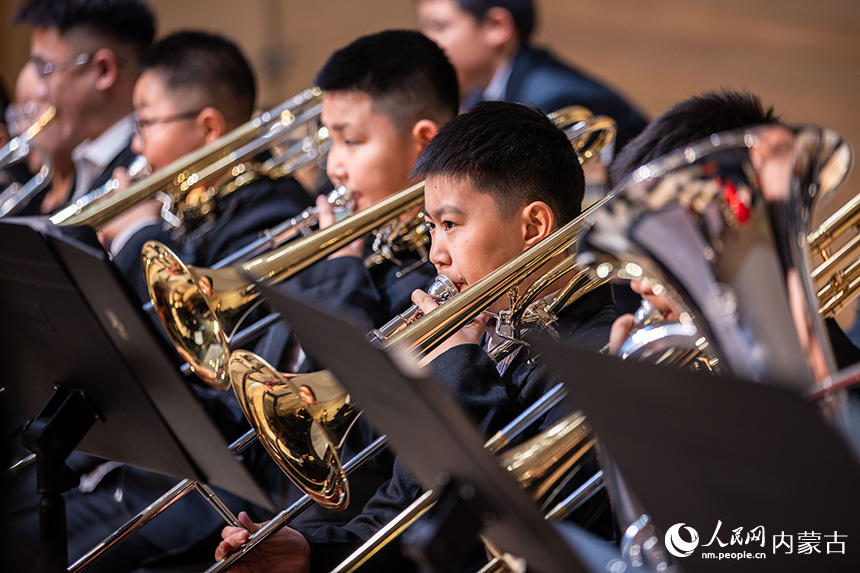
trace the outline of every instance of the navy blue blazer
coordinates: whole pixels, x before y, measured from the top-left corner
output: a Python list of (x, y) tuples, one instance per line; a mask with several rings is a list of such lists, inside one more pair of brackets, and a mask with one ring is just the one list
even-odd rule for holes
[[(494, 363), (479, 345), (461, 345), (450, 349), (436, 358), (431, 364), (436, 377), (473, 420), (484, 437), (488, 437), (545, 393), (557, 381), (538, 360), (531, 360), (527, 348), (521, 348), (503, 375), (499, 374)], [(397, 459), (394, 464), (393, 477), (379, 488), (362, 513), (344, 526), (325, 526), (310, 532), (301, 531), (311, 544), (311, 571), (328, 571), (418, 497), (422, 488)], [(598, 350), (607, 343), (612, 323), (618, 315), (609, 286), (605, 284), (561, 312), (556, 326), (562, 338), (582, 348)], [(377, 563), (378, 570), (393, 570), (408, 566), (395, 550), (387, 550)], [(544, 429), (568, 413), (558, 407), (544, 420), (539, 429)]]
[(642, 131), (647, 123), (639, 111), (618, 94), (606, 86), (569, 65), (558, 60), (552, 53), (523, 45), (515, 56), (504, 94), (504, 100), (535, 105), (546, 113), (550, 113), (563, 107), (575, 105), (584, 106), (590, 109), (594, 115), (606, 115), (614, 119), (618, 127), (616, 142), (616, 150), (620, 149), (627, 141)]

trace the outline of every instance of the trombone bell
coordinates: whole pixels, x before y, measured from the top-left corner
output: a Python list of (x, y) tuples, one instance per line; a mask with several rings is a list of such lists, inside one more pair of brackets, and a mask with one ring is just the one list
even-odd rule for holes
[(215, 389), (226, 390), (230, 387), (225, 366), (229, 355), (229, 342), (241, 321), (260, 301), (253, 282), (247, 280), (235, 268), (211, 269), (186, 265), (168, 248), (161, 243), (150, 241), (145, 244), (141, 256), (145, 280), (155, 308), (178, 352), (202, 380)]
[(347, 434), (361, 412), (333, 376), (327, 371), (304, 375), (282, 374), (256, 355), (247, 351), (234, 351), (231, 355), (228, 368), (234, 391), (248, 421), (255, 429), (262, 444), (292, 481), (315, 501), (327, 509), (340, 510), (347, 508), (349, 498), (348, 482), (342, 468), (339, 452)]

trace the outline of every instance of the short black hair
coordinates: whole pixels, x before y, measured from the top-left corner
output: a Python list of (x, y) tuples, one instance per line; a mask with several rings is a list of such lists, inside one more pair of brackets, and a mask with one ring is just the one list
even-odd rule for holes
[(459, 4), (462, 10), (473, 15), (479, 21), (483, 21), (487, 13), (491, 8), (498, 7), (506, 9), (511, 15), (520, 40), (524, 44), (528, 43), (534, 30), (536, 18), (533, 0), (459, 0)]
[(441, 49), (431, 40), (417, 31), (389, 30), (360, 38), (334, 53), (318, 72), (315, 81), (316, 85), (326, 91), (362, 92), (369, 95), (377, 112), (386, 115), (400, 131), (409, 130), (420, 119), (430, 119), (441, 125), (456, 115), (459, 108), (459, 92), (455, 70)]
[(417, 179), (433, 176), (467, 180), (478, 191), (492, 195), (503, 214), (511, 213), (533, 201), (542, 201), (550, 207), (560, 226), (580, 215), (584, 189), (584, 175), (578, 158), (565, 134), (552, 123), (545, 114), (536, 108), (514, 103), (494, 101), (479, 103), (441, 128), (419, 157), (412, 171), (412, 176)]
[(111, 39), (121, 44), (131, 46), (139, 55), (149, 47), (155, 37), (155, 20), (153, 12), (145, 0), (27, 0), (20, 6), (13, 19), (13, 23), (26, 23), (34, 27), (55, 28), (62, 34), (79, 27), (88, 28), (100, 35)]
[(189, 30), (173, 33), (156, 42), (141, 58), (141, 72), (150, 71), (157, 73), (168, 88), (177, 93), (190, 88), (200, 88), (208, 99), (207, 103), (219, 109), (229, 123), (240, 124), (251, 118), (256, 100), (256, 85), (254, 73), (249, 63), (236, 44), (221, 35), (200, 31)]
[(615, 158), (609, 168), (609, 180), (615, 184), (640, 166), (679, 148), (719, 132), (760, 124), (775, 124), (780, 122), (772, 107), (765, 108), (758, 96), (752, 93), (727, 90), (705, 92), (676, 104), (651, 122), (640, 134), (625, 145)]

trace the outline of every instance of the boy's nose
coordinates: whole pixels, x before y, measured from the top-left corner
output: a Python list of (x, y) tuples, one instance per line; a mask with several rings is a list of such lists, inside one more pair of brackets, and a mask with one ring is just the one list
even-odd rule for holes
[(134, 134), (132, 138), (131, 145), (131, 150), (137, 155), (143, 155), (143, 144), (141, 136), (138, 134)]
[(429, 257), (431, 263), (435, 265), (438, 271), (441, 272), (451, 264), (450, 256), (442, 241), (434, 238), (431, 242)]

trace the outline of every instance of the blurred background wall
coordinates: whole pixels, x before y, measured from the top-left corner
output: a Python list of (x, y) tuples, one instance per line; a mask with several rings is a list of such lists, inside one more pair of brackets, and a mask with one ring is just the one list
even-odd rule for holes
[[(536, 0), (540, 16), (535, 43), (550, 46), (565, 60), (611, 84), (652, 117), (677, 101), (705, 90), (726, 87), (755, 91), (790, 123), (813, 123), (837, 129), (860, 151), (860, 9), (856, 0), (604, 0), (590, 3), (583, 0)], [(316, 70), (335, 49), (364, 34), (388, 28), (416, 28), (413, 0), (151, 0), (157, 14), (160, 35), (182, 28), (201, 28), (218, 31), (236, 39), (254, 64), (259, 76), (260, 107), (269, 107), (310, 85)], [(8, 26), (18, 0), (0, 2), (0, 76), (9, 89), (28, 54), (28, 30), (23, 26)], [(842, 193), (843, 198), (860, 192), (860, 176), (855, 173)], [(822, 206), (818, 219), (836, 208), (834, 204)]]
[[(674, 102), (705, 90), (722, 87), (741, 88), (757, 92), (790, 122), (811, 122), (838, 129), (856, 145), (860, 145), (860, 113), (857, 102), (860, 91), (860, 10), (856, 0), (611, 0), (589, 3), (582, 0), (536, 0), (540, 12), (536, 43), (551, 46), (566, 60), (612, 84), (651, 116), (659, 113)], [(258, 70), (262, 106), (271, 106), (310, 84), (316, 71), (330, 52), (362, 34), (394, 27), (416, 27), (412, 0), (181, 0), (151, 0), (158, 15), (159, 34), (190, 27), (217, 30), (236, 39)], [(8, 26), (18, 1), (5, 0), (0, 8), (0, 76), (8, 89), (28, 55), (28, 32), (25, 26)]]

